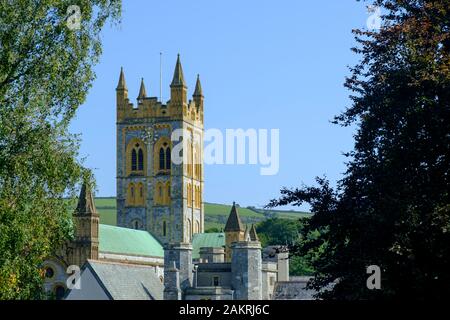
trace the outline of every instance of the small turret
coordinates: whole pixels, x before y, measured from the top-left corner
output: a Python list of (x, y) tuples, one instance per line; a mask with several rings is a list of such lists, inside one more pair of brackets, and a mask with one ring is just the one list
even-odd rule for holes
[(170, 266), (165, 266), (164, 289), (164, 300), (181, 300), (182, 296), (181, 293), (179, 273), (179, 269), (176, 266), (176, 262), (172, 260)]
[(256, 229), (254, 224), (253, 223), (249, 232), (250, 240), (253, 241), (259, 241), (259, 238), (257, 234)]
[(127, 89), (123, 67), (121, 67), (121, 69), (118, 84), (116, 88), (116, 98), (117, 116), (117, 120), (121, 119), (129, 102), (128, 99), (128, 89)]
[(147, 96), (145, 87), (144, 80), (145, 79), (141, 78), (141, 82), (138, 98), (137, 97), (138, 103), (142, 103), (143, 99), (145, 99)]
[(121, 71), (120, 73), (119, 80), (118, 84), (116, 88), (116, 91), (122, 91), (120, 90), (127, 91), (128, 91), (126, 84), (123, 68), (124, 67), (121, 67)]
[(203, 97), (203, 93), (201, 85), (200, 78), (199, 74), (198, 73), (197, 78), (196, 85), (193, 96), (194, 98), (199, 97)]
[(193, 99), (195, 103), (197, 110), (196, 110), (198, 113), (200, 117), (200, 121), (203, 122), (203, 112), (204, 98), (201, 84), (199, 75), (197, 75), (197, 79), (195, 88), (193, 96)]
[(171, 243), (166, 246), (164, 250), (164, 277), (165, 297), (175, 300), (176, 297), (180, 297), (178, 293), (180, 289), (182, 293), (187, 287), (192, 287), (193, 281), (192, 247), (191, 243)]
[(87, 259), (91, 259), (98, 260), (98, 251), (99, 241), (98, 237), (99, 233), (99, 215), (96, 209), (90, 187), (85, 182), (82, 186), (77, 206), (74, 213), (75, 231), (75, 238), (69, 245), (68, 263), (80, 266), (80, 267), (85, 263)]
[(184, 79), (184, 75), (182, 67), (180, 58), (180, 54), (178, 54), (177, 58), (176, 67), (175, 65), (174, 75), (170, 86), (173, 87), (178, 87), (182, 86), (186, 87), (186, 84)]
[(171, 103), (174, 107), (181, 107), (185, 109), (187, 102), (187, 88), (180, 59), (180, 55), (178, 54), (177, 60), (172, 81), (170, 86), (171, 90), (171, 95), (170, 99)]

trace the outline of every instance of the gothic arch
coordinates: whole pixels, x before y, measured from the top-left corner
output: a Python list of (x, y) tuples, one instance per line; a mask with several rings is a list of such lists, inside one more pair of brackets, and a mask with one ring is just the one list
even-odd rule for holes
[(139, 230), (143, 229), (143, 224), (141, 220), (139, 219), (133, 219), (130, 223), (130, 228), (134, 229)]
[(154, 146), (154, 172), (157, 174), (170, 174), (171, 168), (171, 158), (170, 153), (172, 149), (171, 140), (167, 137), (160, 137)]
[(141, 140), (137, 138), (132, 138), (128, 143), (126, 149), (126, 172), (127, 176), (132, 175), (144, 175), (146, 168), (146, 148), (145, 143)]
[(127, 189), (126, 205), (129, 206), (133, 206), (135, 205), (136, 193), (136, 188), (134, 183), (132, 182), (128, 184)]
[(145, 188), (143, 183), (142, 182), (138, 182), (136, 185), (135, 192), (135, 200), (134, 204), (137, 206), (144, 206), (145, 202)]

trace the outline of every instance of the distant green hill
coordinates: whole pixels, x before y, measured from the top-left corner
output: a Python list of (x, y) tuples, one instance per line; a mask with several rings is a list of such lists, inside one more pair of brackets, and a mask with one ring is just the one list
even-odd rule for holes
[[(244, 224), (257, 223), (266, 219), (269, 217), (274, 216), (286, 219), (298, 219), (298, 218), (310, 215), (310, 213), (297, 211), (270, 210), (266, 210), (250, 207), (246, 208), (240, 206), (238, 210)], [(228, 216), (231, 209), (231, 205), (218, 204), (212, 203), (204, 203), (205, 211), (205, 230), (212, 228), (216, 228), (220, 229), (224, 228)], [(116, 225), (116, 199), (113, 197), (99, 197), (95, 199), (96, 207), (100, 215), (100, 222), (104, 224)]]

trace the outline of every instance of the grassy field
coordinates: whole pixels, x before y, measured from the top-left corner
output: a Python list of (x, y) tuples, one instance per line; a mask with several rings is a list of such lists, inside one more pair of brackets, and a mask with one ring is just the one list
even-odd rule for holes
[[(297, 211), (265, 210), (254, 208), (244, 208), (238, 207), (239, 213), (244, 224), (257, 223), (266, 219), (270, 216), (274, 216), (286, 219), (297, 219), (301, 217), (309, 215), (309, 213)], [(214, 203), (205, 203), (205, 230), (212, 228), (223, 229), (231, 209), (231, 205), (218, 204)], [(96, 207), (100, 215), (100, 223), (112, 225), (116, 225), (116, 201), (114, 197), (102, 198), (95, 198)]]

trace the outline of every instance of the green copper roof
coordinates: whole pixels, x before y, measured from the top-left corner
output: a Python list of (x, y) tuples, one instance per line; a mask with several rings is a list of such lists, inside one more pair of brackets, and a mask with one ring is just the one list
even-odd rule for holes
[(112, 253), (123, 254), (149, 256), (164, 257), (164, 251), (162, 245), (147, 231), (124, 228), (109, 225), (99, 224), (99, 251)]
[(200, 257), (199, 255), (199, 251), (201, 247), (220, 247), (225, 246), (225, 234), (223, 233), (202, 233), (198, 234), (194, 234), (193, 236), (192, 245), (193, 249), (192, 256), (194, 259), (198, 259)]

